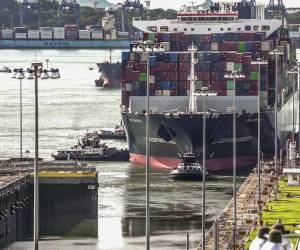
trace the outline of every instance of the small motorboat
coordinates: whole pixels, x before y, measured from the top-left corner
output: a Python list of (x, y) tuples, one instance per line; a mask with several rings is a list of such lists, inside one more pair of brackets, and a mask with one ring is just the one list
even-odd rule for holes
[(113, 128), (106, 128), (100, 129), (100, 131), (98, 133), (98, 138), (105, 139), (119, 139), (126, 140), (126, 133), (123, 125), (122, 123), (117, 125)]
[(202, 180), (204, 172), (206, 177), (209, 177), (207, 170), (203, 170), (203, 168), (194, 152), (192, 150), (188, 150), (182, 157), (182, 160), (176, 169), (172, 170), (169, 176), (171, 178), (175, 180)]
[(12, 73), (12, 70), (8, 67), (4, 66), (1, 70), (0, 68), (0, 73)]
[(50, 71), (51, 73), (50, 78), (52, 79), (56, 79), (60, 78), (60, 76), (59, 69), (51, 69)]
[(43, 70), (40, 77), (42, 78), (40, 79), (49, 79), (50, 77), (47, 70)]

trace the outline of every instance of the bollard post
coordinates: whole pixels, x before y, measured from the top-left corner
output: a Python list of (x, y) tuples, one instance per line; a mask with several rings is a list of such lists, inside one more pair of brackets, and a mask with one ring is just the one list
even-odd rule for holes
[(189, 250), (189, 232), (187, 232), (186, 235), (186, 250)]

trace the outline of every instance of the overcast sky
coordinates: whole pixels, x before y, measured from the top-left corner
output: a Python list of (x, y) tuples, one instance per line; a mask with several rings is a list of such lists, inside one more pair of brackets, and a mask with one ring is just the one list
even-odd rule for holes
[[(163, 8), (167, 9), (168, 8), (172, 8), (179, 9), (182, 5), (187, 4), (188, 4), (192, 1), (188, 0), (151, 0), (151, 8)], [(288, 7), (300, 7), (300, 0), (283, 0), (284, 4)], [(110, 2), (115, 3), (124, 2), (121, 0), (109, 0)], [(205, 1), (203, 0), (193, 0), (194, 2), (198, 3), (202, 3)], [(269, 3), (269, 0), (261, 0), (256, 2), (265, 2), (266, 4)], [(139, 0), (143, 3), (144, 3), (144, 0)], [(278, 1), (276, 0), (275, 0), (276, 2)]]

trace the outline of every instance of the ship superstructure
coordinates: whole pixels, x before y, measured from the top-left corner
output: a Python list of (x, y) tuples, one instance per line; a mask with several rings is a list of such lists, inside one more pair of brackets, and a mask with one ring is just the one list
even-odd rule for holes
[[(297, 117), (298, 113), (291, 109), (292, 100), (298, 103), (297, 90), (293, 85), (294, 79), (286, 78), (286, 71), (296, 57), (295, 48), (281, 19), (265, 19), (263, 6), (247, 1), (236, 3), (215, 3), (208, 10), (195, 6), (186, 6), (179, 11), (176, 20), (134, 21), (134, 25), (144, 32), (144, 41), (132, 44), (130, 52), (124, 52), (122, 56), (123, 77), (122, 98), (123, 111), (122, 115), (130, 149), (131, 161), (142, 164), (145, 162), (145, 122), (147, 75), (147, 52), (149, 56), (150, 72), (149, 78), (150, 106), (150, 162), (153, 166), (166, 167), (176, 167), (184, 148), (192, 147), (200, 158), (202, 154), (202, 143), (203, 97), (192, 94), (206, 87), (218, 95), (205, 97), (210, 114), (207, 118), (207, 155), (209, 171), (228, 171), (232, 169), (232, 110), (232, 99), (236, 95), (237, 111), (237, 162), (239, 170), (249, 170), (256, 164), (257, 152), (257, 122), (258, 94), (261, 98), (261, 148), (265, 156), (274, 155), (274, 107), (276, 87), (278, 92), (279, 128), (278, 138), (283, 147), (286, 138), (290, 136), (292, 127), (291, 123), (292, 117)], [(226, 79), (225, 75), (233, 71), (241, 72), (245, 77), (236, 81), (235, 88), (233, 79)], [(268, 60), (268, 64), (259, 66), (251, 63), (260, 59)], [(187, 51), (192, 46), (197, 46), (197, 52)], [(298, 130), (298, 119), (294, 119), (294, 125)], [(273, 54), (275, 49), (282, 53)], [(257, 89), (259, 79), (261, 89)]]

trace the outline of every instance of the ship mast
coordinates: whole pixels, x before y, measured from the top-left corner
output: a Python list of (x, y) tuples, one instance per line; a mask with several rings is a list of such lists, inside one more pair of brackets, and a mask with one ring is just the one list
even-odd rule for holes
[(196, 58), (195, 60), (195, 54), (197, 51), (197, 47), (192, 44), (192, 46), (189, 46), (188, 51), (192, 52), (191, 53), (191, 68), (190, 75), (188, 79), (189, 81), (190, 79), (190, 93), (189, 106), (189, 110), (188, 108), (189, 113), (197, 113), (197, 100), (195, 94), (195, 82), (197, 79), (196, 75), (195, 77), (195, 72), (194, 65), (198, 62)]

